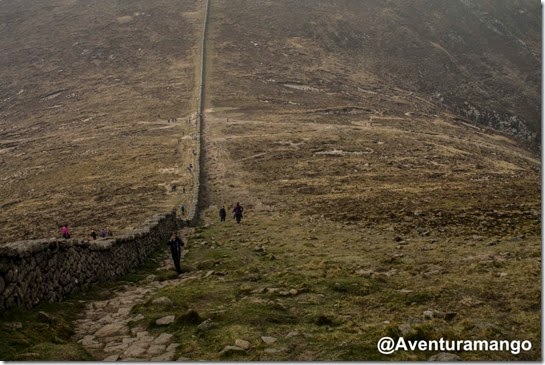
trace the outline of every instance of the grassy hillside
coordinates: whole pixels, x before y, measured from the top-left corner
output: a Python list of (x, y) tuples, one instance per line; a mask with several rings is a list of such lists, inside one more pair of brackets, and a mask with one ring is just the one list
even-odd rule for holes
[[(518, 28), (508, 11), (517, 10), (533, 19), (527, 3), (506, 4), (488, 15), (481, 13), (487, 3), (451, 2), (442, 6), (426, 1), (404, 6), (402, 2), (319, 2), (213, 2), (208, 102), (205, 127), (207, 224), (187, 260), (198, 269), (201, 261), (216, 263), (211, 269), (220, 273), (160, 293), (217, 321), (219, 328), (188, 342), (182, 357), (220, 359), (219, 351), (240, 337), (252, 342), (252, 349), (233, 358), (255, 360), (425, 360), (434, 353), (398, 353), (388, 357), (375, 350), (378, 338), (388, 335), (420, 339), (498, 339), (531, 338), (534, 350), (524, 354), (459, 352), (463, 360), (536, 359), (540, 357), (540, 328), (540, 308), (541, 164), (539, 157), (510, 137), (474, 123), (462, 110), (464, 100), (527, 118), (529, 130), (539, 124), (539, 61), (531, 53), (539, 54), (532, 21)], [(248, 214), (242, 227), (217, 222), (217, 210), (223, 204), (229, 207), (239, 200), (246, 208)], [(490, 29), (493, 15), (527, 44), (520, 59), (513, 55), (514, 43)], [(259, 336), (275, 336), (279, 342), (267, 347)], [(522, 94), (536, 103), (519, 109)], [(458, 32), (465, 45), (446, 42)], [(523, 83), (504, 76), (525, 74)], [(493, 70), (491, 77), (482, 78), (481, 69)], [(151, 307), (141, 311), (150, 316)]]
[[(194, 160), (192, 156), (194, 125), (185, 122), (196, 109), (195, 89), (198, 51), (197, 46), (202, 15), (197, 1), (166, 1), (150, 2), (143, 1), (101, 1), (97, 2), (65, 1), (6, 1), (0, 3), (0, 77), (3, 81), (0, 87), (0, 206), (1, 242), (18, 239), (44, 238), (59, 234), (58, 227), (64, 224), (71, 226), (76, 237), (86, 237), (92, 228), (108, 226), (116, 233), (128, 230), (159, 211), (167, 211), (189, 196), (181, 196), (183, 186), (190, 192), (192, 177), (185, 168)], [(172, 192), (172, 185), (177, 185), (177, 191)]]
[[(77, 297), (78, 305), (66, 318), (75, 329), (56, 342), (72, 349), (68, 355), (44, 353), (36, 343), (10, 343), (9, 358), (20, 359), (30, 350), (33, 359), (106, 357), (107, 339), (95, 344), (96, 324), (110, 323), (113, 316), (139, 318), (126, 326), (126, 338), (110, 339), (122, 343), (136, 341), (137, 333), (153, 339), (167, 332), (177, 345), (172, 360), (426, 360), (436, 352), (402, 352), (382, 356), (375, 347), (381, 336), (436, 340), (530, 340), (533, 348), (527, 352), (458, 352), (462, 360), (540, 360), (541, 354), (541, 163), (532, 133), (539, 131), (541, 50), (540, 10), (534, 2), (442, 1), (271, 1), (215, 0), (211, 2), (204, 129), (204, 173), (202, 221), (188, 239), (182, 277), (175, 277), (167, 252), (132, 276), (131, 290), (141, 292), (137, 303), (123, 296), (126, 283), (113, 283), (97, 298)], [(128, 227), (128, 210), (138, 210), (130, 224), (141, 214), (165, 207), (180, 195), (164, 192), (170, 181), (191, 178), (183, 174), (186, 154), (172, 154), (175, 139), (186, 137), (192, 127), (155, 120), (156, 107), (172, 104), (171, 113), (189, 113), (191, 109), (179, 100), (192, 97), (194, 59), (183, 53), (184, 73), (157, 72), (158, 60), (149, 58), (141, 69), (156, 73), (157, 80), (178, 76), (185, 88), (161, 95), (161, 104), (146, 97), (136, 100), (142, 115), (136, 117), (157, 129), (121, 123), (104, 123), (104, 134), (113, 138), (94, 140), (101, 149), (94, 166), (116, 168), (103, 172), (103, 190), (79, 189), (70, 194), (91, 198), (88, 208)], [(44, 198), (54, 196), (30, 180), (31, 174), (14, 176), (28, 151), (17, 146), (7, 146), (0, 158), (11, 170), (6, 175), (4, 217), (31, 215), (20, 187), (35, 188), (37, 213), (66, 206)], [(191, 3), (179, 23), (167, 15), (182, 9), (163, 1), (140, 12), (162, 14), (172, 26), (166, 33), (183, 43), (198, 39), (198, 5)], [(218, 211), (224, 204), (229, 211), (237, 201), (246, 208), (242, 224), (219, 222)], [(41, 179), (64, 193), (86, 179), (75, 175), (69, 183), (53, 176)], [(119, 148), (124, 133), (138, 131), (134, 156)], [(121, 10), (114, 18), (117, 30), (139, 18)], [(36, 313), (7, 315), (4, 321), (30, 323)], [(136, 359), (127, 351), (108, 348), (122, 359)], [(226, 346), (248, 342), (248, 349), (223, 351)], [(18, 130), (19, 138), (36, 137), (30, 128)], [(15, 228), (3, 217), (8, 237), (15, 237)], [(66, 130), (51, 121), (52, 137)], [(173, 314), (172, 324), (160, 325), (156, 320)], [(91, 335), (92, 349), (76, 342)], [(22, 113), (23, 108), (2, 108), (1, 113)], [(42, 165), (60, 160), (44, 153)], [(510, 119), (496, 132), (487, 126)], [(61, 304), (46, 309), (58, 316)], [(52, 93), (51, 106), (63, 98)], [(124, 115), (111, 108), (107, 117)], [(121, 134), (107, 134), (113, 124)], [(491, 113), (480, 119), (476, 113), (487, 110)], [(141, 361), (151, 358), (140, 348)], [(185, 51), (165, 48), (165, 54)], [(167, 180), (157, 170), (172, 173)], [(89, 162), (78, 159), (75, 168)], [(4, 325), (0, 335), (10, 334)], [(75, 2), (61, 6), (84, 6)], [(146, 88), (142, 95), (155, 95)]]
[[(540, 129), (541, 23), (539, 3), (530, 1), (420, 1), (416, 3), (397, 1), (258, 1), (213, 1), (212, 26), (215, 30), (217, 66), (220, 70), (212, 98), (213, 104), (233, 103), (256, 106), (265, 103), (293, 107), (293, 103), (305, 106), (347, 104), (369, 108), (371, 92), (393, 90), (392, 94), (412, 103), (419, 97), (433, 100), (435, 104), (458, 111), (469, 119), (533, 142), (537, 141)], [(309, 86), (309, 94), (286, 87), (286, 83), (299, 83)], [(381, 109), (389, 110), (391, 106), (382, 104)]]

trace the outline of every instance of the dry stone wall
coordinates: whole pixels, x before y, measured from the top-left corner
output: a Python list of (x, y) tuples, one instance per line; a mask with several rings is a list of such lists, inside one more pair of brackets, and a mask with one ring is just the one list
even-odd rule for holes
[(130, 234), (107, 239), (88, 241), (83, 240), (45, 239), (15, 242), (0, 246), (0, 312), (19, 305), (30, 308), (45, 300), (51, 302), (63, 300), (66, 296), (80, 290), (86, 290), (91, 284), (111, 280), (132, 271), (163, 245), (170, 237), (171, 232), (180, 228), (185, 224), (193, 226), (198, 224), (202, 190), (201, 186), (203, 175), (201, 171), (204, 155), (202, 149), (202, 132), (204, 97), (206, 38), (209, 10), (209, 0), (205, 4), (201, 45), (201, 61), (199, 95), (197, 117), (197, 143), (193, 201), (189, 208), (188, 218), (184, 223), (178, 219), (175, 210), (167, 214), (159, 214), (146, 221), (141, 228)]
[(23, 305), (30, 308), (45, 300), (51, 302), (63, 300), (68, 294), (87, 289), (91, 284), (114, 279), (133, 270), (142, 263), (154, 252), (161, 249), (170, 236), (171, 232), (179, 228), (180, 222), (173, 213), (157, 215), (146, 221), (141, 228), (129, 234), (108, 239), (100, 239), (89, 241), (70, 239), (46, 239), (14, 242), (0, 247), (0, 310)]

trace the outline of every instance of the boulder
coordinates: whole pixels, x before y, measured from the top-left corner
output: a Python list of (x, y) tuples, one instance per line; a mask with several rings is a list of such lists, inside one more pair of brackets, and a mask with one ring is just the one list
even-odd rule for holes
[(211, 319), (208, 319), (204, 321), (197, 326), (197, 329), (201, 331), (207, 331), (217, 326)]
[(152, 304), (161, 305), (169, 305), (169, 306), (173, 305), (173, 301), (166, 297), (160, 297), (155, 299), (152, 302)]

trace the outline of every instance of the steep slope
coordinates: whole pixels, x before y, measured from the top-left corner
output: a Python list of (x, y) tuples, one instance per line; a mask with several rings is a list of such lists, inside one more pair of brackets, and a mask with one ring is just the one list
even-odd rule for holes
[[(196, 112), (196, 80), (199, 32), (203, 14), (197, 1), (164, 1), (149, 2), (13, 1), (0, 2), (0, 155), (0, 242), (58, 236), (58, 226), (68, 224), (77, 238), (88, 237), (91, 230), (107, 226), (117, 234), (128, 231), (156, 213), (169, 210), (189, 196), (193, 177), (185, 168), (192, 162), (194, 124), (187, 123), (190, 114)], [(186, 189), (187, 196), (182, 195), (182, 188)]]
[[(484, 12), (493, 4), (485, 2), (423, 2), (373, 1), (309, 2), (301, 1), (213, 2), (211, 19), (213, 52), (211, 64), (209, 104), (214, 111), (209, 122), (226, 140), (220, 142), (239, 165), (242, 174), (249, 174), (269, 205), (280, 202), (309, 214), (323, 215), (333, 220), (388, 224), (393, 220), (424, 231), (427, 226), (458, 229), (459, 224), (474, 232), (501, 229), (539, 233), (540, 162), (538, 156), (523, 150), (528, 143), (520, 144), (478, 124), (473, 127), (460, 111), (467, 101), (511, 113), (520, 110), (517, 118), (528, 119), (522, 128), (532, 129), (539, 124), (539, 81), (538, 36), (532, 32), (538, 30), (531, 2), (502, 3), (492, 12)], [(458, 98), (459, 104), (435, 98), (444, 91)], [(484, 83), (480, 68), (492, 69), (495, 73)], [(525, 75), (528, 84), (513, 82), (512, 74)]]
[[(538, 143), (540, 133), (541, 29), (541, 11), (538, 1), (468, 1), (423, 1), (413, 2), (391, 1), (261, 1), (257, 3), (246, 1), (214, 2), (218, 66), (221, 70), (213, 104), (220, 105), (226, 101), (255, 106), (259, 101), (279, 104), (299, 103), (305, 106), (343, 103), (366, 107), (369, 103), (369, 91), (398, 88), (413, 93), (411, 103), (417, 97), (430, 99), (442, 108), (449, 108), (470, 120), (502, 131), (534, 144)], [(286, 82), (301, 83), (323, 92), (306, 96), (284, 86)]]
[[(201, 337), (196, 326), (183, 328), (196, 336), (181, 343), (180, 356), (193, 359), (288, 360), (425, 360), (437, 352), (399, 351), (391, 355), (381, 355), (375, 346), (382, 336), (411, 339), (495, 339), (532, 341), (532, 350), (519, 353), (474, 351), (456, 353), (463, 360), (538, 359), (541, 348), (540, 332), (541, 266), (541, 161), (524, 140), (539, 121), (539, 62), (526, 57), (539, 42), (508, 21), (501, 9), (511, 9), (507, 3), (488, 15), (481, 12), (488, 2), (410, 2), (420, 13), (401, 2), (313, 1), (212, 1), (208, 101), (205, 117), (206, 179), (205, 226), (189, 241), (190, 251), (185, 263), (190, 271), (202, 270), (202, 278), (183, 287), (169, 287), (162, 292), (179, 305), (198, 309), (203, 318), (212, 318), (217, 327)], [(473, 106), (527, 119), (515, 138), (477, 123), (462, 108)], [(223, 205), (229, 207), (240, 201), (246, 212), (242, 224), (218, 222), (217, 211)], [(493, 19), (500, 19), (507, 29), (526, 43), (520, 58), (509, 53), (519, 46), (490, 29)], [(469, 27), (461, 40), (472, 45), (456, 50), (441, 33), (430, 31), (432, 27), (460, 32)], [(251, 349), (224, 356), (219, 351), (237, 339), (250, 340)], [(156, 313), (148, 306), (136, 309), (151, 321)], [(260, 336), (275, 336), (277, 343), (264, 344)], [(490, 70), (489, 79), (481, 78), (482, 69)]]

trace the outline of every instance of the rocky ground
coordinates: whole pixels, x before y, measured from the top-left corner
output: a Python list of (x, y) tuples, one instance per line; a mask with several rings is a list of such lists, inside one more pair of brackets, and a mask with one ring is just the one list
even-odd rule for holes
[[(130, 328), (130, 324), (136, 324), (145, 318), (141, 315), (131, 315), (131, 310), (135, 305), (145, 302), (147, 297), (167, 285), (183, 285), (186, 281), (196, 276), (188, 276), (168, 282), (155, 282), (152, 274), (148, 279), (149, 283), (141, 285), (124, 287), (119, 290), (114, 297), (108, 300), (89, 303), (84, 314), (84, 318), (76, 321), (75, 338), (96, 360), (113, 361), (121, 360), (126, 361), (171, 361), (175, 359), (175, 350), (181, 344), (172, 342), (172, 334), (164, 332), (157, 336), (153, 336), (144, 328), (138, 326)], [(155, 321), (158, 326), (174, 323), (175, 316), (166, 316)], [(163, 305), (173, 304), (168, 298), (163, 297), (153, 300), (152, 304)]]

